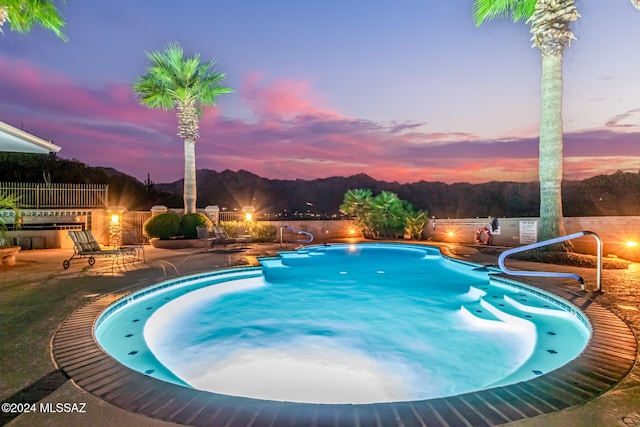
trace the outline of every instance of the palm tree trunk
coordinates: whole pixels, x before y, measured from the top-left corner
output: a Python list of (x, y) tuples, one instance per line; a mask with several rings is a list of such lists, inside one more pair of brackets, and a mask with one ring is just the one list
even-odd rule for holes
[(184, 188), (183, 192), (184, 202), (184, 213), (196, 213), (196, 200), (197, 196), (196, 181), (195, 150), (195, 141), (190, 139), (184, 139), (184, 159), (185, 163), (184, 178)]
[(563, 84), (562, 77), (562, 55), (546, 55), (542, 54), (541, 103), (541, 117), (539, 151), (540, 208), (540, 226), (538, 241), (544, 240), (565, 235), (563, 222), (561, 188), (563, 173), (563, 138), (562, 105)]

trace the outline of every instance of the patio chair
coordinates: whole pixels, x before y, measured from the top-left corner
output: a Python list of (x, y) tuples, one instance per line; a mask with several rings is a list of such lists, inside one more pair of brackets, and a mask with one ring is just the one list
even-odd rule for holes
[(216, 242), (223, 243), (225, 247), (227, 244), (240, 243), (248, 243), (248, 236), (242, 236), (235, 238), (230, 237), (224, 227), (220, 226), (212, 226), (212, 233), (214, 237), (212, 241), (212, 247), (214, 247)]
[(68, 269), (70, 265), (70, 261), (76, 257), (83, 258), (88, 257), (88, 265), (95, 265), (95, 256), (114, 256), (112, 264), (118, 259), (116, 258), (123, 256), (126, 252), (120, 249), (105, 249), (100, 245), (92, 234), (90, 230), (69, 230), (68, 233), (73, 243), (74, 252), (70, 258), (63, 261), (63, 265), (64, 269)]

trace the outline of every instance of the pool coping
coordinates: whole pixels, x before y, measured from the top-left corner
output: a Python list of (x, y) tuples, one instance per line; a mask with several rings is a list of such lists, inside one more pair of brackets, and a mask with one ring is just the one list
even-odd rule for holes
[(592, 335), (584, 351), (577, 357), (558, 369), (530, 380), (510, 385), (453, 396), (418, 401), (365, 404), (314, 404), (268, 401), (223, 395), (188, 388), (158, 380), (128, 368), (103, 351), (95, 339), (93, 332), (94, 324), (106, 307), (115, 301), (132, 293), (107, 294), (75, 312), (61, 324), (52, 340), (52, 353), (55, 365), (61, 369), (82, 389), (120, 408), (157, 419), (188, 425), (220, 425), (238, 427), (279, 425), (306, 426), (344, 425), (365, 426), (407, 426), (414, 425), (447, 426), (465, 425), (482, 426), (498, 425), (535, 417), (555, 412), (590, 401), (611, 389), (626, 377), (636, 362), (637, 340), (630, 327), (614, 314), (591, 299), (588, 292), (558, 288), (546, 289), (540, 288), (568, 301), (580, 309), (591, 322)]

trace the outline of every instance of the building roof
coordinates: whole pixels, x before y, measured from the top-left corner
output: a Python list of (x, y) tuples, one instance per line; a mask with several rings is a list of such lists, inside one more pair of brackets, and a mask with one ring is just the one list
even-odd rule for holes
[(44, 154), (55, 153), (61, 150), (61, 148), (50, 141), (45, 140), (36, 136), (0, 121), (0, 151), (12, 152), (35, 153)]

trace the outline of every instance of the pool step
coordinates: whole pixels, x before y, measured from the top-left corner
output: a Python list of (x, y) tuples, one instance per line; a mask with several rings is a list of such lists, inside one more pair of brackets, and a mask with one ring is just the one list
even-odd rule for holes
[(551, 302), (520, 292), (498, 293), (494, 290), (481, 298), (477, 303), (467, 304), (472, 308), (481, 307), (482, 313), (478, 313), (468, 309), (473, 316), (485, 320), (491, 320), (491, 316), (509, 322), (519, 323), (524, 326), (537, 328), (533, 332), (536, 336), (536, 348), (529, 357), (517, 370), (494, 384), (490, 387), (501, 386), (530, 378), (531, 374), (542, 375), (557, 367), (557, 358), (567, 358), (566, 352), (576, 352), (576, 341), (581, 339), (581, 332), (571, 328), (567, 324), (554, 322), (555, 317), (571, 317), (572, 315)]

